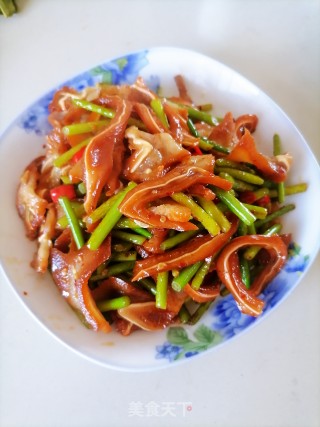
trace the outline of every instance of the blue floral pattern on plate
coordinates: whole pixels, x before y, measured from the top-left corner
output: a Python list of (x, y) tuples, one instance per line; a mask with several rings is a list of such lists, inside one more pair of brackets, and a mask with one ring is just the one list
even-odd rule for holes
[(21, 116), (18, 125), (22, 128), (28, 133), (34, 132), (35, 134), (40, 136), (45, 135), (52, 129), (47, 119), (48, 113), (48, 108), (54, 94), (54, 90), (50, 92), (27, 110), (25, 114)]
[(167, 332), (167, 341), (162, 345), (156, 347), (156, 359), (167, 359), (171, 362), (179, 359), (191, 357), (216, 345), (222, 341), (222, 338), (220, 333), (209, 328), (209, 327), (201, 323), (193, 332), (193, 339), (191, 339), (188, 332), (185, 328), (180, 326), (170, 327)]
[[(197, 341), (189, 339), (188, 330), (182, 326), (174, 327), (170, 327), (167, 332), (167, 340), (164, 344), (156, 346), (156, 359), (166, 359), (170, 362), (183, 358), (187, 358), (218, 344), (236, 335), (246, 329), (255, 322), (257, 318), (243, 314), (239, 310), (233, 297), (231, 294), (219, 299), (212, 307), (206, 320), (212, 322), (208, 325), (200, 324), (193, 334)], [(289, 254), (287, 262), (283, 269), (271, 282), (264, 290), (260, 297), (265, 303), (264, 315), (280, 301), (289, 292), (298, 277), (305, 269), (309, 260), (309, 256), (305, 256), (300, 253), (300, 247), (293, 243), (289, 247)]]
[[(93, 86), (98, 83), (121, 84), (132, 84), (139, 75), (141, 69), (148, 64), (147, 55), (148, 51), (141, 51), (111, 61), (80, 74), (74, 78), (67, 81), (59, 87), (68, 86), (80, 91), (89, 86)], [(29, 133), (33, 132), (37, 135), (45, 135), (52, 129), (47, 119), (48, 113), (48, 107), (55, 92), (59, 88), (56, 88), (38, 101), (32, 106), (20, 117), (19, 126)], [(159, 78), (156, 76), (150, 76), (146, 82), (150, 88), (157, 92), (159, 86)]]

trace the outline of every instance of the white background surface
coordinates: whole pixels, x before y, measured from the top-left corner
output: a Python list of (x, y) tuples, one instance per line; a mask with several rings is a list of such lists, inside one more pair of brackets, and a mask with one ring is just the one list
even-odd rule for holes
[[(4, 277), (0, 277), (0, 426), (118, 427), (135, 426), (308, 427), (320, 427), (320, 289), (319, 285), (320, 261), (319, 255), (302, 283), (286, 301), (265, 322), (218, 350), (179, 366), (160, 371), (139, 374), (119, 372), (100, 367), (79, 357), (48, 335), (20, 304)], [(259, 86), (281, 106), (301, 130), (319, 161), (320, 109), (319, 101), (320, 85), (320, 2), (311, 0), (273, 1), (130, 0), (124, 1), (20, 0), (20, 13), (9, 19), (0, 18), (0, 130), (4, 129), (33, 100), (56, 84), (89, 67), (132, 50), (155, 46), (174, 46), (190, 48), (208, 55), (234, 68)], [(164, 402), (170, 402), (175, 416), (147, 416), (151, 401), (163, 408)], [(130, 414), (134, 402), (141, 402), (144, 408), (140, 416)], [(189, 402), (193, 409), (183, 414), (181, 402)]]

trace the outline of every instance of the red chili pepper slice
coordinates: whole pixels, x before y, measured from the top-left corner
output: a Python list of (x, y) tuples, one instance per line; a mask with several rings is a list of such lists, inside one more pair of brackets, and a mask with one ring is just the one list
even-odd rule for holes
[(269, 195), (266, 195), (264, 196), (258, 200), (257, 199), (256, 204), (263, 207), (264, 206), (268, 205), (271, 201), (271, 200)]
[(192, 147), (192, 148), (194, 151), (195, 155), (203, 155), (202, 151), (200, 150), (199, 146), (194, 145), (196, 146)]
[(82, 147), (77, 153), (76, 152), (72, 158), (72, 161), (73, 163), (77, 163), (83, 156), (86, 149), (86, 147)]
[(62, 197), (66, 197), (71, 200), (76, 198), (76, 195), (74, 187), (72, 184), (64, 184), (59, 186), (55, 187), (50, 190), (50, 194), (51, 198), (54, 203), (57, 203), (59, 198)]
[(241, 193), (239, 199), (240, 197), (241, 202), (249, 204), (252, 204), (256, 202), (257, 198), (254, 193), (253, 191), (245, 191)]

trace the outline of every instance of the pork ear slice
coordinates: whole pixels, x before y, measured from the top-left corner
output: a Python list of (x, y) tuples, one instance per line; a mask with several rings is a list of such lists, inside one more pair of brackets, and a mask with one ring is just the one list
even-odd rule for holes
[(170, 286), (167, 291), (167, 309), (161, 309), (156, 307), (155, 301), (138, 303), (132, 304), (117, 311), (118, 315), (129, 322), (142, 329), (148, 331), (163, 329), (172, 324), (176, 323), (177, 316), (182, 306), (187, 299), (187, 295), (183, 291), (179, 292), (174, 291)]
[(70, 305), (80, 316), (86, 325), (90, 328), (96, 331), (111, 332), (111, 327), (98, 308), (95, 302), (88, 285), (89, 279), (98, 266), (104, 262), (110, 257), (111, 251), (111, 240), (109, 236), (98, 249), (94, 251), (85, 246), (78, 250), (73, 250), (68, 253), (64, 253), (53, 247), (51, 253), (51, 264), (52, 276), (62, 295)]
[(158, 309), (156, 306), (154, 301), (148, 302), (131, 304), (124, 308), (118, 310), (118, 314), (123, 318), (142, 329), (148, 331), (163, 329), (169, 325), (173, 323), (174, 318), (176, 317), (176, 313), (168, 310)]
[(110, 277), (102, 281), (99, 286), (91, 291), (91, 293), (95, 301), (98, 302), (108, 299), (115, 298), (124, 295), (129, 296), (131, 303), (146, 302), (154, 300), (154, 296), (145, 290), (138, 287), (134, 285), (130, 282), (114, 276), (110, 276)]
[(130, 126), (126, 131), (125, 135), (128, 140), (131, 154), (126, 160), (123, 173), (126, 178), (135, 182), (141, 182), (162, 177), (173, 166), (184, 160), (188, 159), (190, 155), (189, 151), (184, 148), (167, 132), (162, 132), (151, 134), (143, 131), (134, 126)]
[(16, 201), (17, 210), (24, 223), (27, 237), (32, 240), (37, 237), (41, 226), (45, 219), (46, 210), (48, 205), (48, 201), (44, 199), (37, 194), (37, 187), (40, 176), (40, 168), (44, 157), (39, 157), (28, 165), (21, 176), (17, 192)]
[(47, 210), (47, 214), (44, 221), (41, 226), (39, 231), (38, 242), (38, 248), (31, 265), (37, 272), (41, 273), (45, 273), (48, 268), (50, 253), (52, 246), (52, 241), (56, 233), (55, 229), (56, 223), (56, 212), (55, 208), (52, 204)]
[(100, 196), (105, 186), (109, 186), (108, 195), (112, 195), (120, 186), (119, 178), (122, 168), (122, 160), (125, 149), (123, 143), (124, 134), (131, 112), (132, 107), (130, 103), (116, 96), (109, 97), (104, 100), (106, 107), (115, 108), (116, 112), (114, 117), (108, 127), (100, 133), (94, 136), (86, 148), (84, 155), (85, 180), (87, 192), (84, 204), (85, 209), (88, 214), (92, 212), (96, 207)]
[(277, 183), (285, 181), (292, 161), (291, 155), (287, 154), (271, 157), (264, 155), (257, 150), (254, 139), (248, 130), (245, 127), (244, 133), (239, 142), (235, 145), (230, 154), (226, 155), (226, 159), (238, 162), (245, 162), (254, 165), (266, 177)]

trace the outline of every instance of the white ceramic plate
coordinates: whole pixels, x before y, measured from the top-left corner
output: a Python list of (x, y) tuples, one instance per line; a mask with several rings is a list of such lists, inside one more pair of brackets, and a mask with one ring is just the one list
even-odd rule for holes
[(290, 203), (296, 203), (296, 209), (285, 217), (284, 232), (292, 232), (294, 244), (290, 251), (290, 256), (284, 269), (265, 290), (262, 296), (266, 303), (265, 313), (258, 319), (240, 314), (231, 295), (218, 300), (196, 326), (173, 327), (156, 333), (137, 332), (125, 338), (115, 333), (108, 334), (96, 333), (86, 329), (60, 295), (49, 274), (43, 277), (34, 272), (29, 265), (36, 245), (25, 238), (23, 225), (16, 212), (15, 197), (19, 176), (26, 165), (41, 152), (45, 135), (50, 128), (47, 122), (47, 107), (56, 88), (37, 101), (19, 116), (1, 137), (0, 154), (1, 209), (0, 214), (0, 247), (1, 265), (17, 295), (44, 327), (63, 343), (80, 354), (102, 365), (125, 370), (144, 370), (164, 367), (189, 359), (220, 345), (260, 321), (283, 300), (300, 281), (318, 252), (320, 239), (320, 223), (314, 213), (319, 211), (320, 191), (320, 174), (318, 165), (302, 136), (290, 120), (276, 104), (255, 86), (240, 75), (215, 60), (191, 51), (174, 48), (157, 48), (131, 54), (106, 62), (63, 83), (79, 89), (103, 81), (117, 83), (132, 83), (140, 74), (154, 90), (160, 85), (162, 94), (170, 96), (177, 93), (173, 78), (177, 74), (182, 74), (185, 78), (190, 95), (198, 103), (212, 102), (215, 106), (214, 113), (218, 116), (230, 111), (236, 116), (247, 113), (258, 114), (259, 124), (254, 136), (261, 152), (272, 155), (272, 138), (274, 133), (280, 134), (284, 149), (293, 155), (294, 161), (289, 179), (292, 183), (307, 182), (309, 187), (306, 193), (290, 197)]

